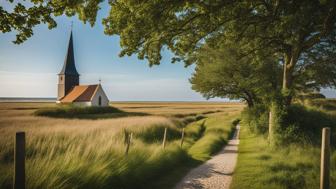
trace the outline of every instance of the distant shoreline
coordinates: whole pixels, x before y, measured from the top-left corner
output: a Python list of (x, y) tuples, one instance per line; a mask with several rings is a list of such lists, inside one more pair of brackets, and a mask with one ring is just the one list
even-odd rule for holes
[(39, 97), (34, 98), (18, 97), (0, 97), (0, 102), (55, 102), (56, 100), (56, 98), (46, 98), (48, 97), (42, 98), (37, 98)]
[[(37, 97), (29, 97), (31, 98), (25, 97), (0, 97), (0, 103), (3, 102), (56, 102), (56, 98), (48, 97), (41, 98)], [(111, 101), (109, 102), (120, 103), (149, 103), (147, 102), (154, 103), (186, 103), (190, 102), (203, 103), (232, 103), (241, 102), (237, 100), (232, 100), (214, 101), (145, 101), (141, 100), (137, 101), (133, 100), (131, 101)]]

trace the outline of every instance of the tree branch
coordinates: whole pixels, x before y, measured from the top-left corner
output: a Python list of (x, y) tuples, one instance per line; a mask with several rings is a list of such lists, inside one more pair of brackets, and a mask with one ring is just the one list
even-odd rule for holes
[(333, 1), (331, 5), (332, 7), (331, 9), (324, 20), (323, 26), (323, 30), (320, 32), (312, 36), (306, 41), (304, 42), (302, 47), (304, 51), (305, 50), (308, 49), (312, 47), (321, 40), (321, 38), (325, 37), (330, 34), (333, 30), (335, 20), (336, 16), (336, 12), (335, 1)]

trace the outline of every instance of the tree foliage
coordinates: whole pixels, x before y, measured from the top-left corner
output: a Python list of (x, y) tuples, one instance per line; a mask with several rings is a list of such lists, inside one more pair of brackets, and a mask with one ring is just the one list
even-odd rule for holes
[(33, 35), (33, 28), (37, 25), (42, 24), (47, 24), (49, 29), (55, 28), (57, 24), (54, 17), (63, 15), (72, 16), (78, 14), (79, 19), (83, 21), (84, 23), (89, 22), (93, 26), (96, 20), (97, 13), (99, 9), (99, 4), (104, 0), (70, 0), (72, 1), (64, 0), (51, 0), (47, 1), (41, 0), (31, 0), (24, 3), (17, 3), (12, 0), (4, 0), (7, 5), (13, 7), (13, 9), (6, 10), (3, 6), (0, 6), (0, 31), (3, 33), (15, 31), (17, 32), (16, 39), (13, 43), (19, 44), (23, 42)]
[[(213, 47), (203, 47), (198, 51), (196, 59), (196, 69), (190, 80), (192, 84), (192, 89), (200, 93), (207, 98), (220, 97), (234, 99), (244, 99), (250, 107), (256, 104), (262, 104), (269, 107), (271, 101), (281, 98), (281, 86), (283, 66), (283, 62), (278, 60), (276, 55), (262, 51), (258, 51), (252, 54), (246, 56), (242, 56), (242, 52), (239, 44), (222, 44), (221, 46)], [(321, 51), (313, 51), (305, 55), (299, 62), (298, 67), (294, 72), (295, 85), (293, 87), (293, 97), (298, 97), (301, 95), (318, 91), (324, 87), (336, 86), (336, 50), (330, 47), (321, 54)]]
[[(107, 35), (120, 35), (122, 51), (119, 56), (137, 54), (139, 59), (147, 59), (150, 65), (160, 64), (162, 48), (168, 47), (175, 55), (171, 62), (184, 61), (187, 66), (198, 61), (200, 50), (206, 47), (216, 48), (221, 44), (239, 44), (239, 55), (243, 58), (259, 52), (276, 56), (282, 66), (282, 91), (288, 105), (298, 88), (315, 88), (335, 86), (335, 80), (324, 76), (333, 75), (335, 69), (334, 61), (336, 33), (336, 0), (293, 0), (289, 1), (273, 0), (242, 0), (238, 1), (230, 0), (206, 0), (202, 1), (186, 0), (156, 0), (150, 1), (128, 0), (110, 0), (109, 4), (111, 8), (108, 16), (102, 20)], [(8, 32), (14, 30), (18, 31), (16, 43), (21, 43), (32, 35), (32, 29), (36, 24), (47, 23), (51, 29), (56, 26), (54, 16), (65, 15), (72, 16), (78, 14), (80, 20), (94, 24), (101, 0), (52, 0), (48, 1), (38, 0), (30, 0), (33, 6), (25, 6), (19, 3), (15, 7), (10, 13), (0, 6), (0, 16), (1, 32)]]
[(266, 57), (256, 53), (241, 58), (239, 48), (231, 45), (218, 48), (203, 47), (197, 57), (197, 65), (194, 73), (190, 81), (192, 84), (192, 89), (203, 94), (205, 98), (220, 97), (234, 99), (244, 99), (250, 108), (255, 104), (270, 101), (279, 90), (281, 85), (281, 69), (274, 56), (270, 55)]
[(303, 53), (302, 57), (299, 59), (298, 64), (294, 72), (294, 79), (296, 84), (296, 88), (298, 88), (303, 92), (319, 91), (321, 88), (325, 88), (329, 87), (334, 88), (336, 87), (336, 47), (334, 44), (322, 43), (317, 45), (308, 52)]
[(233, 42), (239, 42), (244, 53), (248, 55), (257, 51), (264, 51), (275, 53), (282, 60), (284, 65), (282, 86), (284, 94), (290, 103), (295, 87), (294, 72), (300, 67), (297, 63), (304, 59), (304, 54), (309, 52), (317, 46), (326, 43), (330, 45), (335, 45), (335, 35), (336, 7), (335, 0), (329, 0), (321, 1), (317, 0), (285, 1), (276, 0), (234, 1), (227, 0), (187, 1), (148, 1), (116, 0), (110, 1), (111, 9), (110, 14), (104, 21), (106, 28), (105, 32), (110, 35), (117, 34), (121, 36), (121, 43), (122, 49), (121, 56), (126, 55), (137, 54), (140, 59), (147, 58), (151, 65), (160, 63), (161, 57), (161, 50), (165, 45), (176, 55), (172, 61), (181, 60), (188, 65), (195, 62), (198, 50), (205, 45), (215, 44), (223, 39)]

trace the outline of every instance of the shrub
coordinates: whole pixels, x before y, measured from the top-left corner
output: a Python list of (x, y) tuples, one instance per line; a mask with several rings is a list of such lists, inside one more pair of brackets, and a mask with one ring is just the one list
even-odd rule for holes
[(237, 118), (233, 120), (232, 123), (234, 126), (238, 124), (240, 123), (238, 122), (242, 121), (238, 118)]
[(268, 130), (268, 116), (269, 112), (265, 105), (255, 105), (254, 107), (250, 108), (245, 108), (242, 113), (241, 115), (242, 119), (253, 133), (263, 134), (267, 132)]
[(309, 101), (308, 106), (313, 107), (315, 107), (322, 110), (331, 111), (336, 110), (336, 100), (334, 99), (316, 99)]
[(271, 146), (283, 146), (295, 143), (307, 144), (316, 143), (317, 140), (313, 133), (318, 134), (317, 129), (318, 131), (320, 127), (313, 126), (312, 129), (304, 125), (308, 125), (307, 124), (304, 117), (310, 117), (307, 119), (313, 119), (308, 121), (308, 123), (312, 121), (318, 124), (323, 124), (323, 122), (317, 120), (322, 119), (326, 120), (326, 114), (319, 111), (308, 110), (303, 106), (297, 105), (293, 105), (288, 107), (280, 105), (276, 102), (273, 102), (270, 108), (272, 115), (272, 120), (269, 120), (269, 109), (260, 110), (259, 118), (257, 114), (252, 114), (252, 117), (254, 117), (256, 123), (257, 131), (263, 131), (260, 133), (266, 133), (269, 128), (269, 121), (271, 121), (272, 127), (272, 133), (267, 133), (271, 139)]
[[(323, 112), (316, 110), (312, 109), (308, 109), (301, 105), (294, 105), (289, 108), (287, 113), (284, 117), (284, 122), (282, 126), (283, 127), (282, 132), (280, 130), (281, 138), (282, 142), (286, 144), (291, 142), (300, 143), (306, 144), (307, 143), (315, 145), (320, 145), (321, 137), (321, 132), (323, 127), (333, 127), (336, 123), (335, 117), (333, 117)], [(332, 135), (335, 136), (335, 133), (332, 128)], [(336, 137), (331, 137), (334, 138)]]
[[(294, 143), (301, 144), (305, 144), (320, 145), (321, 132), (323, 127), (333, 127), (336, 123), (336, 118), (328, 114), (318, 110), (311, 108), (307, 108), (301, 105), (293, 105), (289, 107), (285, 110), (278, 106), (272, 106), (273, 120), (273, 128), (274, 130), (272, 143), (276, 146), (282, 146)], [(246, 109), (242, 112), (242, 118), (251, 131), (258, 134), (266, 134), (268, 130), (268, 118), (269, 110), (263, 106), (259, 105), (252, 108)], [(336, 138), (336, 132), (332, 131), (332, 138)], [(332, 143), (336, 143), (333, 141), (336, 139), (332, 139)]]

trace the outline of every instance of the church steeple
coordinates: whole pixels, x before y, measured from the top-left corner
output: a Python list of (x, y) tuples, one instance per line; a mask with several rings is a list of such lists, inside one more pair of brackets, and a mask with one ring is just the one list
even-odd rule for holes
[(57, 99), (59, 100), (61, 99), (69, 93), (75, 86), (79, 85), (79, 75), (76, 69), (75, 64), (74, 52), (73, 43), (73, 36), (72, 31), (71, 31), (67, 52), (62, 70), (61, 71), (58, 75), (59, 79), (58, 84), (58, 95)]
[(73, 46), (73, 41), (72, 32), (71, 30), (70, 38), (68, 46), (68, 48), (64, 63), (63, 67), (60, 73), (58, 74), (64, 74), (68, 75), (79, 76), (79, 75), (77, 71), (75, 66), (75, 62)]

